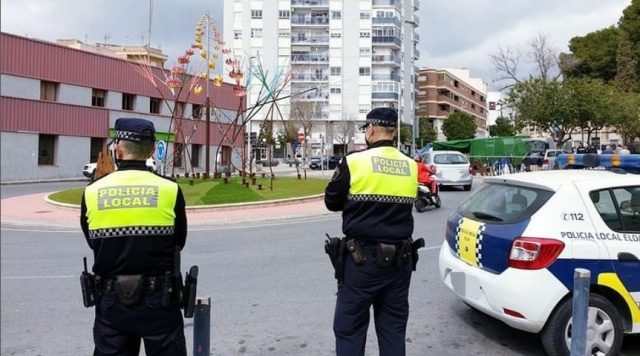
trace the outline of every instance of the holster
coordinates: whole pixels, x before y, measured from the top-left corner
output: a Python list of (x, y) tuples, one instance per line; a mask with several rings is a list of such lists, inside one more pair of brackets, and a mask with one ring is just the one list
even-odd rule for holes
[(325, 252), (329, 257), (332, 265), (334, 269), (334, 276), (337, 281), (339, 288), (342, 284), (344, 279), (344, 258), (346, 250), (345, 238), (331, 237), (327, 234), (327, 239), (324, 246)]
[(411, 243), (411, 252), (412, 266), (412, 270), (415, 271), (419, 257), (418, 249), (425, 247), (425, 242), (423, 238), (419, 238)]
[(118, 275), (114, 283), (114, 288), (116, 292), (118, 300), (122, 304), (126, 306), (131, 306), (139, 303), (142, 294), (143, 284), (144, 279), (142, 275)]
[(96, 283), (94, 276), (86, 271), (81, 272), (80, 280), (83, 300), (83, 305), (87, 308), (94, 306), (96, 303), (97, 296)]
[(197, 286), (197, 279), (199, 270), (197, 266), (192, 266), (188, 272), (185, 277), (185, 285), (182, 291), (182, 306), (185, 319), (193, 317), (195, 306)]
[(395, 256), (396, 258), (397, 249), (395, 244), (377, 243), (376, 246), (376, 261), (379, 266), (383, 268), (389, 267), (393, 263)]
[(346, 241), (346, 246), (347, 250), (350, 254), (353, 259), (354, 263), (357, 265), (363, 265), (365, 262), (365, 258), (364, 253), (362, 249), (362, 246), (354, 239), (349, 239), (347, 240)]

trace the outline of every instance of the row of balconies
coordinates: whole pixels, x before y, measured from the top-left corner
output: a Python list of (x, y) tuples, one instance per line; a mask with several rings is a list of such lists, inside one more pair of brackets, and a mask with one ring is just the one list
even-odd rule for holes
[(291, 6), (304, 7), (328, 7), (329, 5), (329, 0), (292, 0), (291, 4), (293, 5)]
[(300, 25), (321, 26), (328, 25), (329, 23), (329, 17), (327, 16), (301, 16), (299, 17), (293, 17), (291, 20), (291, 24), (294, 25)]

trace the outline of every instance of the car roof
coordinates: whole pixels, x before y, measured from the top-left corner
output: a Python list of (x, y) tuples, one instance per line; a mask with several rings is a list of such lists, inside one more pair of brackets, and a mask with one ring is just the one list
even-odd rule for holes
[(502, 183), (531, 186), (549, 190), (557, 191), (563, 184), (589, 181), (611, 182), (615, 178), (615, 185), (638, 184), (639, 179), (638, 175), (630, 174), (623, 174), (605, 170), (550, 170), (546, 171), (524, 172), (500, 176), (488, 177), (483, 180), (488, 183)]

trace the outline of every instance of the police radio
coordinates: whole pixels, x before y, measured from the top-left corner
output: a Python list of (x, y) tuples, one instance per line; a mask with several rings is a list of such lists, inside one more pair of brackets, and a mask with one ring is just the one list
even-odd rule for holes
[(85, 256), (83, 259), (84, 267), (84, 271), (81, 273), (80, 280), (81, 285), (83, 302), (84, 306), (88, 308), (94, 306), (96, 303), (95, 297), (96, 293), (94, 276), (88, 272), (87, 267), (87, 259)]

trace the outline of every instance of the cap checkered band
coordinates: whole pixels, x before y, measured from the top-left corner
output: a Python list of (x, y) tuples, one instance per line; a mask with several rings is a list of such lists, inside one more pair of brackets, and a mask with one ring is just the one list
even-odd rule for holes
[(117, 131), (116, 130), (115, 139), (133, 141), (138, 142), (142, 142), (142, 136), (139, 134), (135, 132), (125, 131)]
[(376, 126), (382, 126), (391, 127), (395, 127), (396, 125), (392, 123), (387, 120), (375, 119), (367, 119), (366, 121), (368, 125), (369, 124)]
[(151, 236), (165, 236), (174, 234), (174, 226), (135, 226), (129, 227), (110, 228), (90, 230), (88, 236), (92, 239), (119, 237)]
[(413, 204), (415, 200), (415, 197), (410, 197), (390, 196), (384, 195), (362, 194), (349, 194), (347, 198), (350, 201), (359, 201), (378, 202), (385, 203), (408, 204)]

